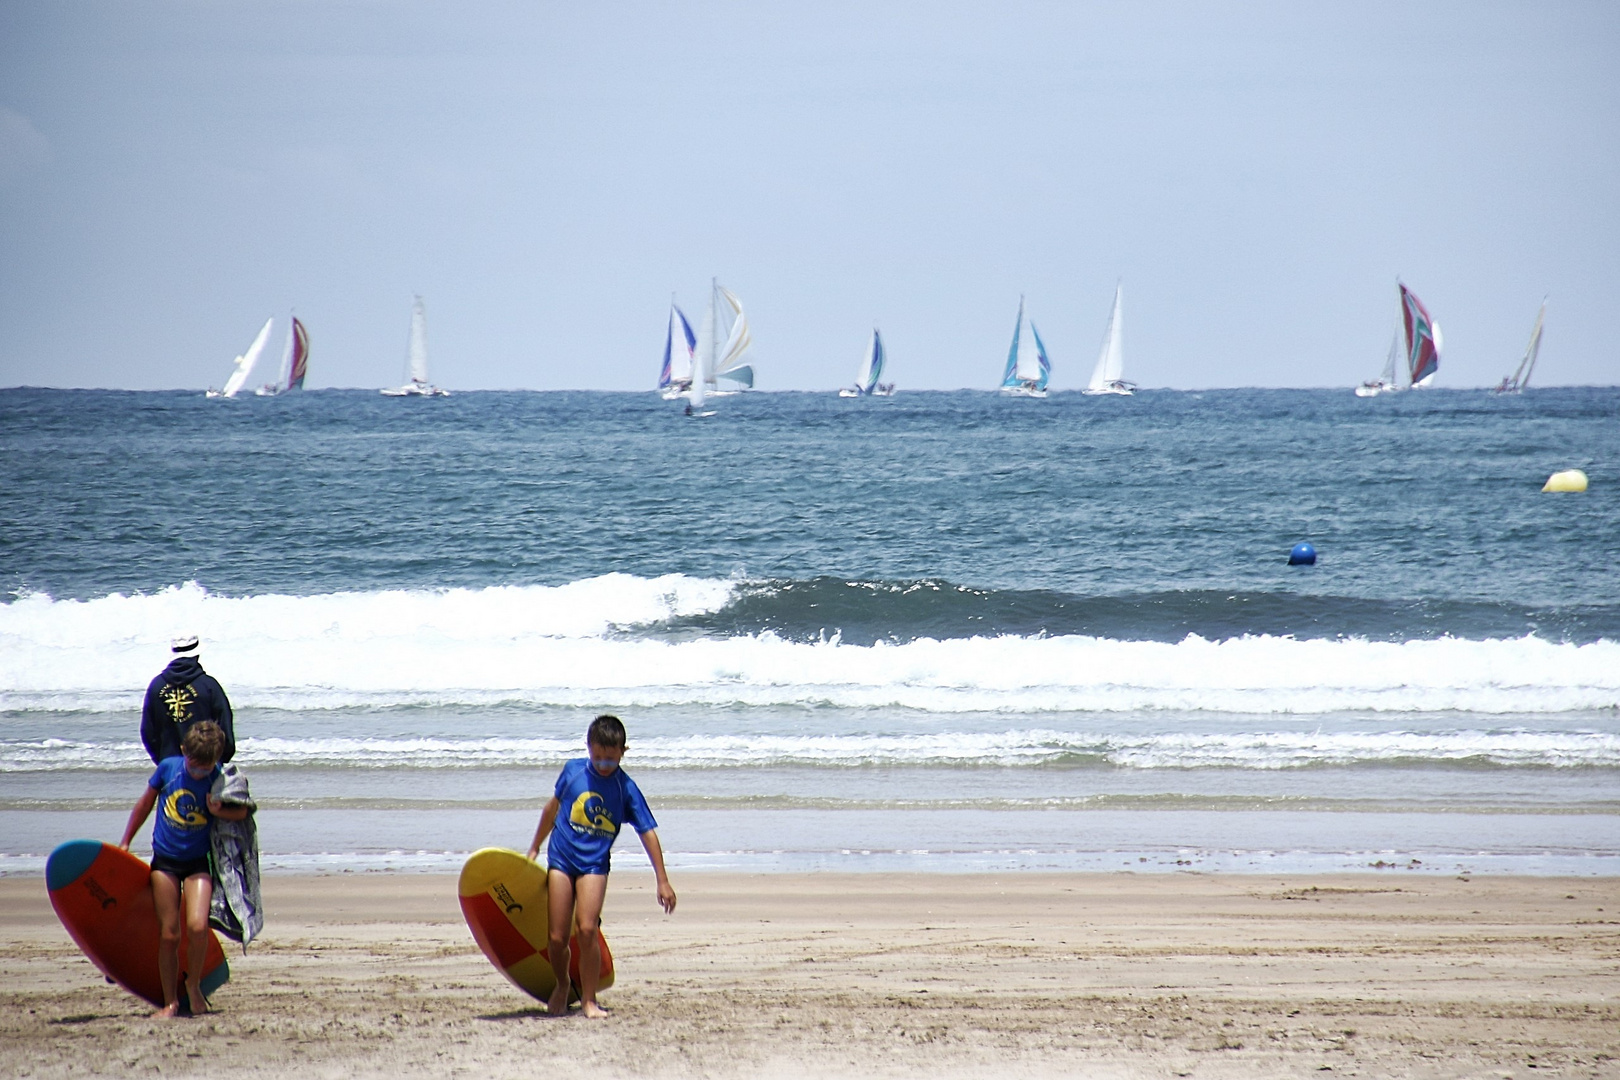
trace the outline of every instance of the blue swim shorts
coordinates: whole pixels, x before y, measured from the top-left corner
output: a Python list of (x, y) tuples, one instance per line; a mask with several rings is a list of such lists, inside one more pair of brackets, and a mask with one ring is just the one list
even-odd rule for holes
[(577, 862), (565, 853), (548, 849), (547, 855), (548, 869), (561, 871), (573, 878), (588, 874), (609, 875), (611, 858), (606, 857), (599, 861)]

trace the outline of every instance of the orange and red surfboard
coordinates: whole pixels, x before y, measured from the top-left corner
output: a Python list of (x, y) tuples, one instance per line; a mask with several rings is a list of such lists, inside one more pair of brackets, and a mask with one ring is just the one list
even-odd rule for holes
[[(548, 958), (547, 869), (515, 851), (488, 847), (473, 853), (462, 868), (458, 888), (461, 907), (471, 932), (484, 954), (514, 985), (541, 1001), (547, 1001), (556, 986), (556, 977)], [(604, 936), (601, 940), (602, 965), (599, 988), (606, 989), (614, 985), (614, 964)], [(573, 988), (571, 997), (577, 998), (579, 985), (580, 944), (576, 935), (570, 942), (570, 977)]]
[[(53, 908), (76, 944), (104, 975), (158, 1007), (164, 1005), (158, 968), (159, 928), (150, 881), (150, 866), (126, 850), (99, 841), (84, 839), (63, 842), (47, 857), (46, 882)], [(201, 984), (205, 997), (229, 980), (229, 967), (216, 935), (210, 930)], [(182, 1002), (186, 949), (181, 950)]]

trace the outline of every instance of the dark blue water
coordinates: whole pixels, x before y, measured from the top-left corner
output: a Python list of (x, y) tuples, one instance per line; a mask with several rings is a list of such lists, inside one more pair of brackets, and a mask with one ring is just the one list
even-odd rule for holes
[[(825, 635), (861, 642), (1008, 632), (1163, 640), (1259, 633), (1372, 638), (1538, 636), (1579, 642), (1620, 637), (1620, 389), (1538, 389), (1517, 398), (1445, 389), (1362, 401), (1346, 391), (1235, 390), (1010, 401), (985, 392), (915, 393), (875, 402), (793, 392), (722, 398), (716, 416), (694, 421), (652, 394), (475, 392), (443, 400), (398, 400), (359, 390), (218, 402), (193, 393), (0, 390), (0, 589), (84, 599), (196, 581), (218, 596), (566, 583), (614, 572), (748, 578), (738, 604), (664, 628), (668, 633)], [(1580, 466), (1592, 479), (1585, 495), (1541, 495), (1548, 473)], [(1305, 539), (1322, 553), (1315, 568), (1288, 568), (1286, 552)]]

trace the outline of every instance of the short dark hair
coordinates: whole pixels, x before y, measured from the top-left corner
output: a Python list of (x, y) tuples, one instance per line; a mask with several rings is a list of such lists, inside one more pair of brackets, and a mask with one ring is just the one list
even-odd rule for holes
[(223, 753), (225, 745), (225, 737), (222, 729), (214, 721), (201, 721), (190, 727), (182, 737), (181, 746), (182, 754), (189, 760), (217, 765)]
[(622, 722), (615, 715), (603, 714), (596, 717), (592, 722), (587, 733), (588, 742), (602, 747), (624, 749), (627, 740), (626, 730)]

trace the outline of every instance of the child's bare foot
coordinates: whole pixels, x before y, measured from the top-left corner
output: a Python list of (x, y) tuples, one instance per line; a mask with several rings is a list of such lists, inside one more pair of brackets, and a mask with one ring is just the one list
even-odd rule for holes
[(581, 1014), (588, 1019), (606, 1019), (609, 1015), (609, 1011), (594, 1001), (586, 1002), (581, 1002)]
[(187, 990), (192, 1017), (200, 1016), (208, 1012), (209, 1008), (205, 997), (199, 987), (195, 987), (188, 985)]
[(178, 1002), (173, 1002), (166, 1005), (152, 1014), (154, 1019), (175, 1019), (178, 1015)]
[(548, 1001), (547, 1013), (553, 1017), (566, 1015), (571, 984), (566, 978), (559, 981)]

